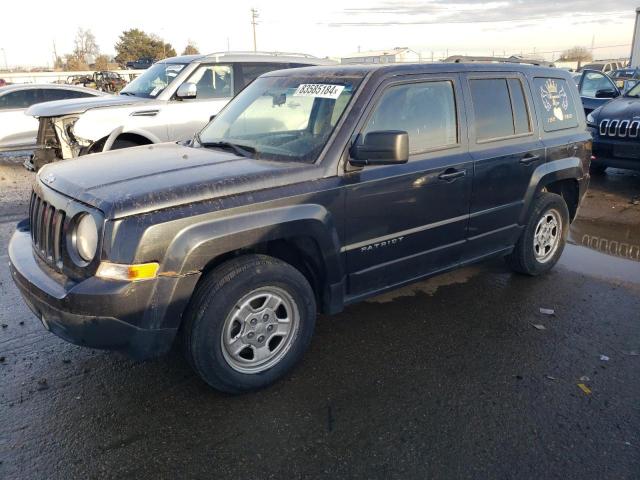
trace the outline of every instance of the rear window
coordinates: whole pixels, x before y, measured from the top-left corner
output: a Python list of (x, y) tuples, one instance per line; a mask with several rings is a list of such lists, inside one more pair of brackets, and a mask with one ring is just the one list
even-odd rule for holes
[(476, 137), (479, 142), (501, 139), (532, 132), (529, 120), (529, 114), (521, 81), (514, 78), (497, 78), (495, 79), (470, 79), (470, 88), (472, 97), (475, 120)]
[(569, 128), (573, 128), (578, 126), (577, 114), (573, 96), (565, 79), (539, 77), (534, 79), (534, 86), (535, 92), (534, 96), (541, 106), (541, 114), (544, 131), (551, 132)]

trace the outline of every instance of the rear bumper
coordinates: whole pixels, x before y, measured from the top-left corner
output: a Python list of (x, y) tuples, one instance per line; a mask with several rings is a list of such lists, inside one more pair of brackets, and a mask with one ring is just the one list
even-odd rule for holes
[(132, 318), (142, 318), (147, 306), (139, 301), (143, 298), (147, 298), (152, 286), (149, 281), (136, 283), (107, 281), (93, 277), (81, 282), (76, 283), (55, 278), (56, 274), (34, 257), (29, 231), (17, 230), (11, 239), (9, 246), (10, 269), (12, 277), (28, 306), (48, 330), (71, 343), (88, 347), (121, 351), (137, 359), (142, 359), (157, 356), (170, 350), (178, 328), (147, 329), (131, 323)]

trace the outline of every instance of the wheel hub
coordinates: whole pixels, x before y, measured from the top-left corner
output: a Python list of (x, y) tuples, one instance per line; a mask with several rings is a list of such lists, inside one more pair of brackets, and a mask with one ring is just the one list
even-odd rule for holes
[(536, 260), (542, 263), (549, 261), (554, 255), (558, 248), (562, 234), (562, 218), (557, 210), (551, 209), (542, 215), (536, 227), (533, 240), (533, 247)]
[(225, 359), (232, 368), (243, 373), (257, 373), (269, 369), (284, 357), (289, 349), (298, 327), (299, 321), (299, 312), (295, 302), (289, 293), (279, 287), (264, 287), (247, 294), (238, 301), (225, 320), (221, 342), (222, 350)]

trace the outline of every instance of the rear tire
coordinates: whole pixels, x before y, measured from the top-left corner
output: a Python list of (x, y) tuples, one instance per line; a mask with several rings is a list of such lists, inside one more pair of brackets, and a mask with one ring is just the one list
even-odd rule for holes
[(315, 325), (316, 309), (314, 293), (306, 278), (296, 269), (283, 261), (264, 255), (247, 255), (226, 262), (208, 274), (198, 285), (186, 313), (182, 334), (184, 352), (190, 364), (203, 380), (216, 390), (234, 394), (261, 389), (280, 379), (296, 365), (309, 345)]
[(553, 193), (543, 192), (536, 197), (527, 223), (512, 253), (506, 257), (507, 263), (514, 271), (533, 276), (539, 275), (547, 272), (556, 264), (562, 253), (565, 245), (569, 227), (569, 213), (565, 200), (559, 195)]

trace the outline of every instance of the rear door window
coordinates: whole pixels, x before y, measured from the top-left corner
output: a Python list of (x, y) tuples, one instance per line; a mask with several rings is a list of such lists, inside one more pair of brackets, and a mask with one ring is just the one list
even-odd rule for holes
[(551, 132), (564, 129), (578, 127), (578, 122), (574, 98), (565, 79), (542, 77), (534, 78), (534, 97), (539, 104), (542, 119), (543, 127), (546, 132)]
[(27, 89), (10, 92), (0, 97), (0, 110), (20, 109), (27, 108), (34, 104), (39, 102), (39, 90), (34, 88)]
[(486, 79), (471, 79), (469, 83), (471, 92), (475, 121), (476, 138), (477, 142), (483, 142), (511, 137), (517, 135), (526, 134), (532, 131), (529, 119), (529, 112), (521, 81), (515, 78), (490, 78)]
[(241, 88), (242, 88), (250, 83), (262, 74), (272, 71), (287, 68), (289, 64), (281, 63), (240, 63), (241, 73)]

